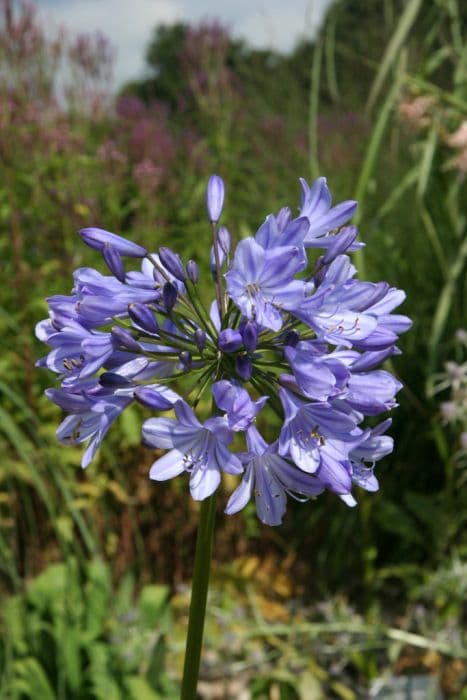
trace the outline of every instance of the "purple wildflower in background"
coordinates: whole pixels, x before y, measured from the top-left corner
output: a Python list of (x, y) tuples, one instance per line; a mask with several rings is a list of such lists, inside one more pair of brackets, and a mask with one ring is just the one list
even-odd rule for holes
[[(111, 426), (134, 401), (157, 415), (144, 420), (141, 434), (146, 447), (168, 450), (151, 465), (150, 478), (158, 482), (186, 473), (193, 499), (205, 500), (219, 488), (223, 473), (243, 476), (227, 502), (226, 513), (237, 513), (254, 497), (258, 518), (267, 525), (282, 523), (289, 496), (301, 501), (315, 498), (326, 489), (335, 493), (350, 507), (356, 504), (354, 488), (377, 491), (375, 464), (393, 450), (393, 441), (387, 434), (390, 418), (370, 428), (365, 420), (394, 409), (401, 383), (380, 366), (387, 358), (398, 354), (397, 337), (411, 327), (410, 319), (394, 312), (406, 295), (384, 282), (359, 281), (348, 253), (361, 247), (356, 228), (349, 222), (358, 204), (350, 200), (333, 206), (325, 177), (310, 185), (301, 179), (302, 198), (298, 216), (294, 218), (289, 207), (267, 216), (254, 235), (233, 246), (229, 230), (216, 226), (224, 206), (225, 187), (221, 178), (214, 174), (207, 183), (206, 202), (212, 238), (209, 263), (213, 288), (209, 313), (200, 295), (201, 269), (196, 260), (185, 260), (169, 247), (160, 246), (157, 254), (104, 229), (88, 228), (80, 232), (84, 242), (101, 253), (110, 275), (87, 267), (75, 271), (72, 293), (49, 298), (49, 318), (37, 324), (37, 337), (52, 348), (37, 364), (54, 371), (61, 387), (46, 390), (50, 400), (67, 413), (56, 434), (66, 444), (88, 443), (81, 465), (89, 465)], [(275, 411), (280, 425), (273, 430), (266, 411)], [(132, 260), (142, 258), (140, 269), (130, 269)]]

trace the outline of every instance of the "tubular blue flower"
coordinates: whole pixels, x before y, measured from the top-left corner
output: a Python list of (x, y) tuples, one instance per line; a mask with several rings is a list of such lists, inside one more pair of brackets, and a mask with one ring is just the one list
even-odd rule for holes
[(247, 390), (235, 383), (225, 380), (221, 380), (213, 384), (212, 391), (216, 404), (221, 411), (225, 411), (229, 428), (235, 431), (239, 431), (246, 430), (254, 420), (259, 412), (263, 407), (267, 400), (267, 396), (260, 397), (257, 401), (252, 401)]
[(143, 405), (154, 410), (160, 411), (164, 411), (172, 409), (174, 405), (181, 397), (173, 391), (163, 385), (159, 385), (148, 385), (136, 387), (134, 390), (134, 398)]
[[(130, 405), (133, 400), (133, 386), (130, 381), (125, 387), (116, 390), (108, 387), (102, 387), (96, 379), (86, 379), (66, 388), (45, 390), (48, 398), (70, 414), (66, 417), (57, 430), (57, 437), (63, 444), (78, 444), (89, 441), (82, 458), (81, 464), (84, 469), (90, 464), (110, 427), (126, 407)], [(147, 365), (147, 361), (139, 358), (123, 365), (114, 373), (124, 379), (135, 379)]]
[(323, 237), (332, 230), (337, 228), (348, 222), (355, 212), (357, 206), (357, 202), (351, 200), (345, 201), (331, 208), (332, 198), (326, 182), (326, 178), (320, 177), (310, 187), (304, 179), (300, 179), (302, 190), (302, 198), (300, 210), (301, 217), (306, 217), (309, 221), (309, 228), (304, 243), (305, 247), (312, 245), (318, 238), (322, 244)]
[(115, 234), (99, 228), (91, 227), (82, 229), (79, 233), (83, 241), (89, 246), (102, 252), (105, 246), (107, 246), (113, 249), (123, 256), (141, 258), (147, 256), (147, 250), (143, 247)]
[(396, 407), (395, 397), (396, 393), (402, 388), (402, 384), (393, 377), (389, 372), (382, 370), (374, 370), (369, 372), (353, 373), (350, 378), (348, 384), (348, 393), (345, 399), (348, 404), (365, 415), (376, 415)]
[(309, 228), (309, 222), (306, 217), (302, 217), (289, 222), (282, 228), (277, 218), (273, 215), (269, 215), (260, 227), (255, 235), (255, 241), (265, 249), (283, 246), (290, 246), (303, 247), (304, 240)]
[(303, 269), (303, 262), (299, 247), (285, 246), (264, 250), (252, 237), (241, 241), (237, 247), (231, 268), (225, 275), (229, 295), (248, 319), (254, 319), (261, 325), (276, 331), (283, 327), (282, 309), (293, 309), (300, 306), (304, 297), (304, 283), (299, 280), (293, 280), (294, 275)]
[(66, 384), (72, 383), (90, 376), (101, 368), (114, 351), (115, 347), (111, 333), (91, 332), (71, 320), (68, 325), (48, 336), (47, 342), (53, 348), (41, 364), (45, 364), (48, 368), (60, 375)]
[(361, 431), (355, 433), (357, 422), (356, 416), (341, 412), (325, 402), (306, 403), (287, 389), (281, 388), (279, 394), (284, 410), (285, 418), (279, 437), (278, 450), (280, 455), (290, 458), (302, 470), (317, 476), (326, 487), (339, 494), (349, 493), (351, 486), (351, 467), (349, 459), (350, 450), (361, 438)]
[(225, 187), (222, 178), (217, 175), (212, 175), (208, 182), (206, 194), (206, 202), (209, 218), (212, 223), (217, 223), (220, 217), (222, 210), (224, 201)]
[(258, 518), (265, 524), (273, 526), (281, 524), (286, 508), (286, 496), (291, 495), (301, 501), (300, 497), (308, 498), (317, 496), (324, 490), (324, 486), (317, 478), (295, 468), (277, 454), (276, 445), (268, 445), (259, 433), (254, 425), (248, 428), (246, 435), (248, 452), (241, 456), (245, 467), (245, 472), (239, 485), (229, 499), (225, 512), (230, 515), (234, 514), (243, 509), (249, 501), (254, 493)]
[(324, 402), (331, 397), (342, 395), (346, 388), (350, 377), (350, 373), (344, 364), (332, 355), (323, 353), (322, 345), (312, 341), (301, 341), (295, 348), (289, 347), (285, 348), (284, 354), (293, 371), (299, 389), (306, 397)]
[(199, 422), (191, 408), (183, 401), (178, 401), (175, 405), (176, 419), (155, 418), (149, 419), (143, 424), (143, 440), (147, 446), (171, 450), (162, 457), (155, 461), (150, 470), (150, 479), (161, 481), (172, 478), (186, 471), (190, 473), (190, 491), (194, 500), (203, 500), (211, 495), (219, 485), (222, 471), (232, 474), (239, 474), (243, 471), (240, 459), (225, 447), (232, 442), (233, 436), (224, 419), (217, 417), (208, 419), (203, 425)]

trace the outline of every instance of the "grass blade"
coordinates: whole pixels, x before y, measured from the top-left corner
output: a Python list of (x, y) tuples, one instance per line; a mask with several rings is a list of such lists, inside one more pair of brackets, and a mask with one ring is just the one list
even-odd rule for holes
[(398, 59), (405, 40), (415, 21), (422, 4), (422, 0), (409, 0), (401, 16), (397, 26), (383, 56), (381, 63), (370, 91), (366, 107), (367, 112), (372, 109), (391, 68)]

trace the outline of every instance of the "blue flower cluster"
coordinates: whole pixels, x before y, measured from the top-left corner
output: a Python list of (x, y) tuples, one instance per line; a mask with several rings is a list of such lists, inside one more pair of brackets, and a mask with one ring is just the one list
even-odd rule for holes
[[(202, 501), (218, 488), (223, 472), (243, 477), (227, 503), (226, 512), (232, 514), (243, 508), (254, 495), (258, 516), (265, 524), (280, 525), (285, 511), (287, 494), (304, 501), (328, 489), (353, 506), (352, 484), (374, 492), (379, 486), (373, 471), (374, 463), (393, 450), (393, 441), (385, 433), (391, 422), (388, 418), (375, 427), (365, 427), (364, 418), (381, 414), (396, 406), (395, 397), (402, 385), (388, 372), (377, 368), (386, 358), (398, 353), (397, 336), (412, 325), (408, 317), (391, 313), (405, 298), (404, 292), (384, 284), (358, 281), (348, 253), (360, 247), (355, 226), (347, 225), (357, 206), (352, 200), (333, 206), (325, 178), (320, 178), (310, 187), (303, 179), (299, 217), (293, 218), (289, 207), (267, 217), (254, 236), (240, 241), (232, 255), (229, 230), (218, 224), (224, 201), (224, 182), (214, 174), (207, 186), (207, 206), (213, 239), (210, 261), (216, 296), (208, 310), (199, 292), (199, 268), (193, 259), (184, 264), (178, 254), (163, 246), (156, 254), (115, 234), (94, 227), (79, 232), (85, 243), (100, 252), (112, 275), (103, 275), (90, 267), (76, 270), (71, 294), (48, 299), (50, 316), (37, 325), (37, 336), (53, 348), (38, 364), (56, 372), (62, 385), (46, 390), (47, 397), (69, 414), (57, 430), (59, 440), (67, 444), (87, 443), (81, 466), (89, 465), (110, 426), (127, 406), (136, 401), (158, 413), (170, 411), (173, 417), (148, 418), (141, 428), (146, 446), (168, 450), (151, 466), (150, 477), (159, 482), (187, 471), (192, 498)], [(266, 404), (281, 418), (277, 439), (269, 445), (254, 424)], [(195, 411), (206, 392), (213, 396), (213, 415), (201, 423)], [(229, 448), (236, 434), (244, 434), (244, 448), (233, 453)], [(142, 259), (141, 270), (126, 270), (127, 258)], [(309, 248), (322, 250), (311, 257)]]

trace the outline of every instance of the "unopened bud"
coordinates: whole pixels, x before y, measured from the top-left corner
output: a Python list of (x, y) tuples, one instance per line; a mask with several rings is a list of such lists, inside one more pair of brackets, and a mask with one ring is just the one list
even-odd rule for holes
[(131, 385), (131, 381), (125, 377), (117, 373), (111, 372), (105, 372), (99, 376), (99, 382), (103, 387), (110, 388), (115, 388), (126, 387)]
[(170, 312), (174, 306), (176, 302), (178, 293), (176, 287), (170, 282), (166, 282), (163, 287), (163, 299), (167, 312)]
[(204, 348), (206, 341), (206, 333), (201, 329), (199, 328), (194, 332), (193, 337), (194, 341), (199, 351), (200, 351)]
[(184, 282), (186, 278), (185, 271), (180, 256), (169, 248), (167, 247), (161, 247), (159, 250), (159, 259), (166, 269), (177, 279), (182, 282)]
[(188, 277), (193, 284), (197, 284), (199, 277), (199, 269), (197, 263), (193, 260), (188, 260), (186, 267), (186, 272)]
[(225, 255), (229, 255), (231, 244), (231, 238), (230, 234), (228, 230), (225, 226), (220, 226), (217, 235), (218, 241), (221, 249)]
[(240, 331), (232, 329), (224, 329), (219, 334), (218, 343), (218, 347), (224, 352), (234, 352), (240, 348), (243, 344), (243, 340)]
[(135, 399), (139, 401), (143, 405), (152, 409), (160, 411), (170, 410), (173, 406), (171, 402), (154, 389), (147, 387), (141, 387), (135, 390), (134, 395)]
[(243, 342), (245, 349), (249, 352), (254, 352), (257, 346), (258, 336), (258, 327), (256, 322), (248, 320), (244, 325), (242, 329)]
[(141, 246), (125, 239), (123, 237), (99, 228), (90, 227), (82, 229), (79, 233), (82, 239), (88, 246), (101, 251), (106, 245), (111, 247), (121, 254), (119, 255), (140, 258), (146, 256), (147, 250)]
[(153, 334), (157, 334), (159, 329), (157, 321), (153, 313), (145, 304), (139, 303), (133, 303), (128, 306), (129, 316), (136, 327), (146, 332)]
[(209, 218), (212, 224), (218, 221), (222, 211), (223, 206), (225, 189), (223, 179), (216, 175), (212, 175), (208, 182), (206, 194), (206, 201)]
[(181, 362), (185, 369), (190, 369), (192, 365), (192, 356), (190, 352), (188, 351), (183, 351), (179, 353), (179, 358)]
[(125, 282), (125, 272), (121, 255), (116, 249), (109, 245), (105, 245), (102, 249), (102, 254), (105, 262), (107, 266), (114, 276), (121, 282)]
[(299, 341), (300, 337), (298, 333), (294, 330), (290, 330), (285, 333), (284, 338), (284, 345), (288, 346), (295, 347)]
[(112, 337), (117, 344), (132, 352), (140, 352), (141, 349), (138, 343), (133, 337), (130, 332), (125, 329), (118, 326), (112, 327), (111, 333)]
[(243, 381), (247, 381), (251, 378), (253, 367), (251, 359), (246, 355), (239, 355), (236, 359), (235, 364), (235, 368), (237, 373)]

